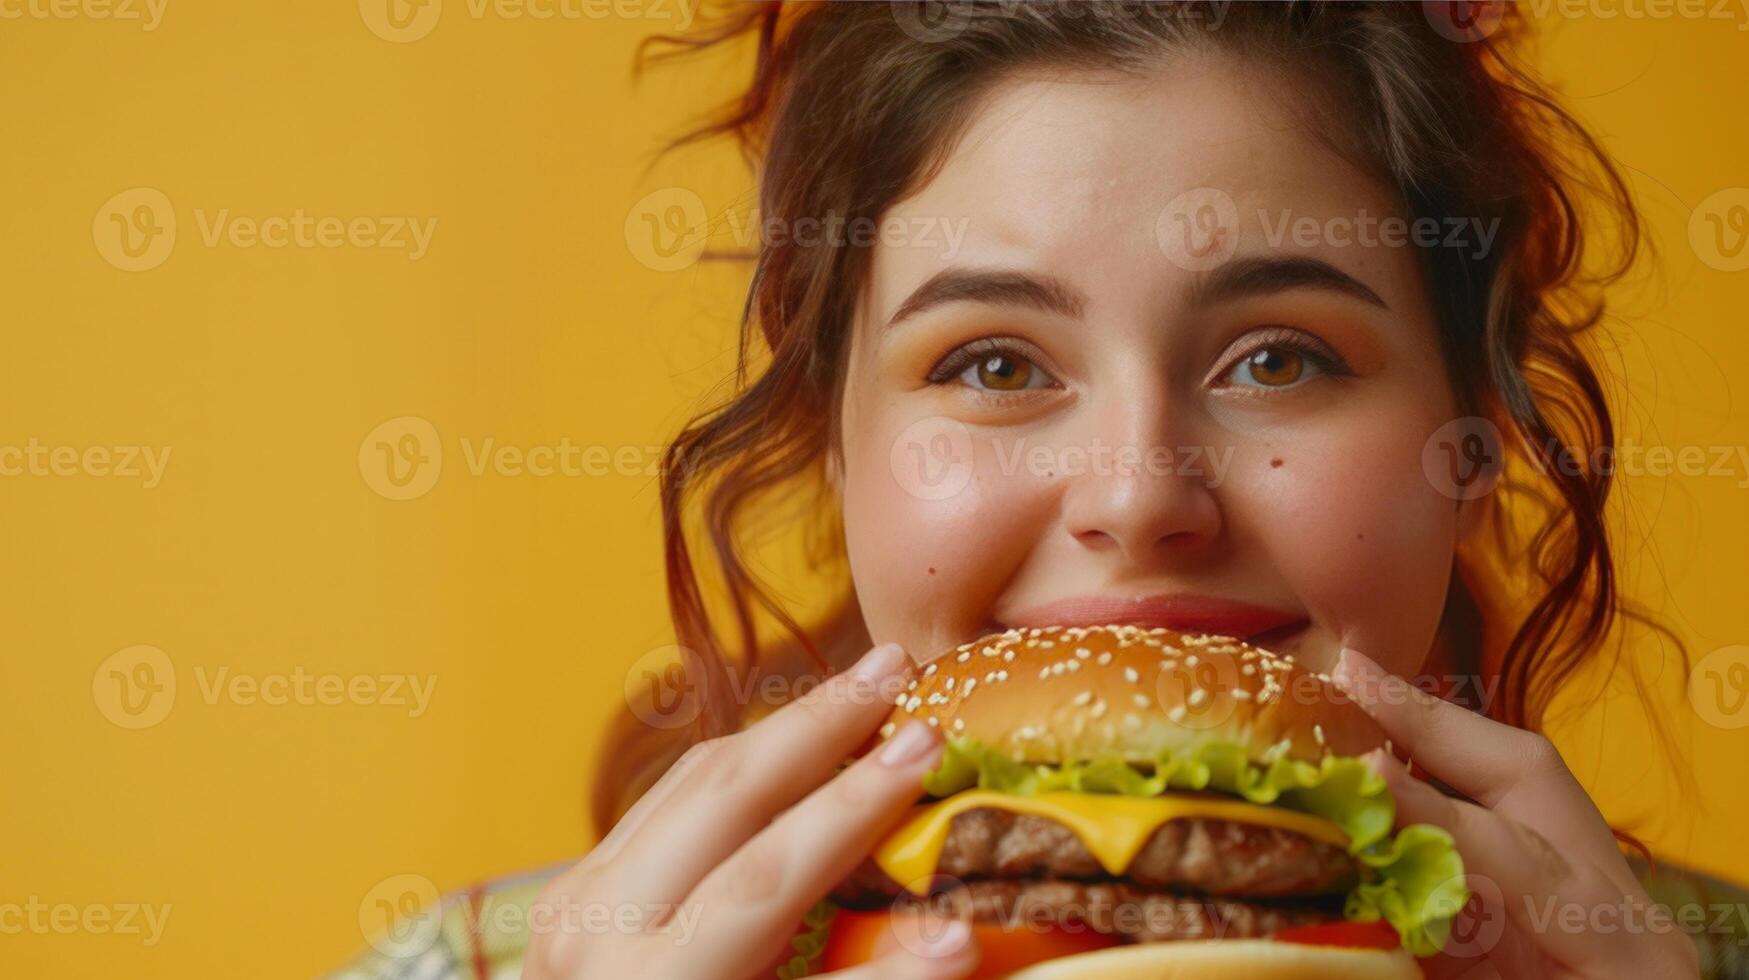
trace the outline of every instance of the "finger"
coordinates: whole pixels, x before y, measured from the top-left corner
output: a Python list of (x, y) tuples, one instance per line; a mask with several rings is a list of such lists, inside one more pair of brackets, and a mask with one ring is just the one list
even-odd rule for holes
[(959, 980), (970, 975), (979, 962), (980, 952), (972, 938), (969, 924), (959, 920), (948, 920), (945, 924), (923, 929), (896, 942), (893, 950), (875, 961), (852, 968), (823, 975), (820, 980), (937, 980)]
[(772, 822), (729, 859), (710, 872), (688, 899), (713, 910), (710, 923), (699, 924), (711, 950), (733, 949), (736, 960), (758, 961), (777, 952), (807, 909), (852, 872), (890, 827), (919, 799), (922, 776), (940, 761), (941, 740), (937, 730), (914, 720), (886, 742)]
[(720, 748), (720, 740), (710, 740), (692, 745), (621, 817), (606, 836), (581, 860), (582, 867), (604, 865), (612, 861), (635, 832), (651, 815), (662, 807), (668, 799), (696, 770), (710, 753)]
[(1548, 765), (1546, 739), (1492, 720), (1427, 693), (1386, 670), (1357, 650), (1344, 648), (1331, 675), (1332, 681), (1366, 710), (1386, 732), (1399, 754), (1404, 754), (1452, 788), (1491, 808), (1520, 781), (1533, 765)]
[(1640, 954), (1618, 946), (1620, 937), (1603, 938), (1589, 926), (1594, 908), (1618, 908), (1632, 899), (1581, 855), (1569, 855), (1533, 829), (1469, 802), (1453, 799), (1412, 776), (1402, 764), (1385, 752), (1376, 750), (1365, 758), (1385, 779), (1397, 803), (1399, 824), (1430, 823), (1450, 831), (1464, 862), (1472, 890), (1490, 907), (1481, 914), (1502, 916), (1543, 953), (1587, 976), (1589, 968), (1607, 968)]
[(611, 864), (603, 868), (602, 890), (617, 900), (659, 905), (675, 903), (688, 894), (709, 871), (727, 859), (781, 811), (824, 782), (888, 715), (911, 662), (899, 646), (889, 644), (870, 651), (850, 671), (834, 676), (744, 732), (712, 741), (661, 805), (653, 806), (627, 837)]

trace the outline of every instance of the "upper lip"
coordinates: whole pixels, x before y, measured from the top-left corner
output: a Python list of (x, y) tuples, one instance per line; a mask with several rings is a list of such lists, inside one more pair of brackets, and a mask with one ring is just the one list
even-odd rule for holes
[(1067, 598), (1024, 609), (1003, 618), (1002, 626), (1017, 628), (1052, 626), (1085, 627), (1104, 625), (1131, 625), (1148, 628), (1163, 627), (1183, 632), (1216, 634), (1250, 640), (1267, 633), (1285, 633), (1309, 623), (1303, 614), (1275, 609), (1235, 599), (1193, 594), (1162, 594), (1136, 597), (1093, 595)]

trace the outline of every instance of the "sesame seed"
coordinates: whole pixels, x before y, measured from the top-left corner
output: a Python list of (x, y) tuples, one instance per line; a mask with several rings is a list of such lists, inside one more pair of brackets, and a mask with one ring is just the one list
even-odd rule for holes
[(1075, 655), (1078, 659), (1085, 660), (1091, 658), (1091, 651), (1084, 647), (1075, 649)]
[(936, 673), (938, 668), (937, 664), (931, 661), (924, 669), (923, 676), (927, 677)]
[(1103, 716), (1107, 709), (1107, 703), (1102, 698), (1093, 703), (1090, 713), (1093, 718), (1097, 719)]
[(1325, 744), (1325, 739), (1322, 727), (1318, 724), (1314, 724), (1313, 729), (1314, 736), (1317, 744), (1321, 746)]
[(895, 722), (888, 721), (880, 727), (879, 734), (884, 737), (889, 737), (895, 732)]
[(961, 663), (965, 663), (969, 661), (971, 657), (970, 652), (961, 652), (956, 658), (957, 662)]
[(1113, 658), (1111, 652), (1101, 652), (1095, 661), (1101, 666), (1105, 666), (1111, 663)]
[(954, 689), (956, 681), (956, 678), (950, 676), (946, 678), (944, 686), (946, 690), (950, 691)]
[(1135, 668), (1126, 666), (1123, 671), (1126, 680), (1131, 683), (1138, 683), (1139, 679), (1139, 675)]
[(966, 679), (962, 689), (962, 697), (969, 695), (977, 684), (978, 682), (976, 677)]
[(956, 732), (963, 732), (966, 726), (964, 720), (956, 717), (953, 722), (953, 727)]
[(1072, 703), (1076, 706), (1083, 706), (1088, 704), (1092, 697), (1091, 691), (1082, 691), (1073, 698)]
[(1015, 652), (1011, 649), (1003, 652), (1002, 659), (1006, 662), (1012, 662), (1015, 660), (1016, 656)]
[(1192, 707), (1200, 707), (1207, 699), (1208, 695), (1206, 689), (1198, 688), (1191, 692), (1189, 698), (1189, 705)]
[(1149, 706), (1149, 699), (1143, 694), (1138, 693), (1133, 695), (1133, 700), (1137, 706), (1145, 708)]
[(1251, 692), (1242, 688), (1236, 688), (1230, 692), (1232, 697), (1241, 701), (1247, 701), (1251, 700), (1252, 696)]
[(1175, 723), (1182, 722), (1185, 716), (1185, 708), (1181, 705), (1177, 705), (1172, 707), (1168, 713), (1168, 717)]
[(1197, 655), (1193, 654), (1190, 654), (1185, 657), (1185, 665), (1190, 668), (1194, 668), (1199, 661)]
[(931, 727), (939, 727), (939, 718), (936, 716), (931, 716), (925, 719), (927, 724)]

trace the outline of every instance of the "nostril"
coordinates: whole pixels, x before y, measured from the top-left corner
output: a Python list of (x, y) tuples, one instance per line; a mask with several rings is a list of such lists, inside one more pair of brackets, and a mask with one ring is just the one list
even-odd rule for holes
[(1104, 550), (1114, 547), (1117, 543), (1113, 536), (1101, 530), (1094, 529), (1075, 532), (1076, 539), (1082, 544), (1092, 550)]

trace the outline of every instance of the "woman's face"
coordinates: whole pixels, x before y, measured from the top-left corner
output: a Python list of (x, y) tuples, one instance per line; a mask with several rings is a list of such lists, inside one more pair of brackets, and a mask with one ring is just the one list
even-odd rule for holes
[(1296, 88), (1221, 56), (1184, 56), (1147, 78), (1078, 74), (1017, 78), (993, 89), (938, 175), (888, 213), (889, 236), (876, 247), (849, 354), (837, 472), (856, 591), (871, 635), (927, 657), (989, 631), (1016, 626), (1117, 621), (1243, 635), (1325, 670), (1346, 643), (1402, 674), (1420, 669), (1438, 627), (1460, 526), (1460, 504), (1423, 475), (1428, 439), (1456, 414), (1415, 249), (1384, 237), (1380, 220), (1400, 213), (1390, 193), (1305, 131)]

